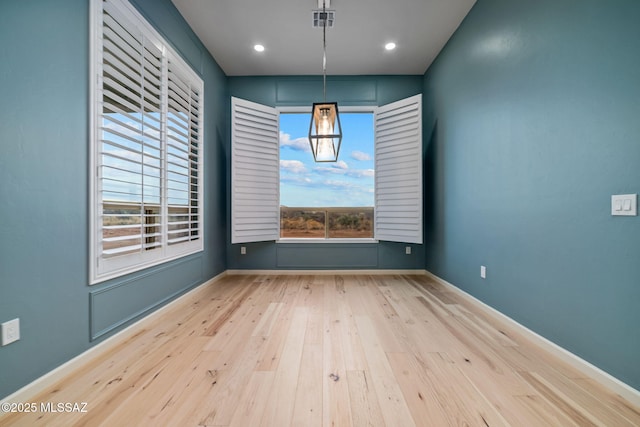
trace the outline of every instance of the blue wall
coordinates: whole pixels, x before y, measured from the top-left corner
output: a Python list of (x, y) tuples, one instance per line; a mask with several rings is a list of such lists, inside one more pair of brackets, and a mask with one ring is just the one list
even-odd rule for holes
[[(640, 192), (640, 1), (563, 0), (478, 0), (475, 6), (424, 77), (425, 111), (424, 133), (429, 135), (426, 163), (426, 268), (635, 388), (640, 387), (640, 217), (611, 217), (610, 195)], [(487, 280), (480, 279), (480, 265), (487, 265)]]
[(134, 3), (161, 31), (203, 77), (205, 84), (205, 177), (206, 188), (205, 251), (201, 253), (99, 285), (88, 287), (89, 145), (89, 13), (87, 0), (4, 2), (0, 5), (0, 211), (0, 322), (20, 317), (22, 340), (0, 349), (0, 397), (7, 395), (87, 349), (153, 309), (226, 269), (225, 145), (228, 138), (226, 117), (229, 106), (226, 78), (169, 1), (138, 0)]
[[(424, 269), (424, 245), (407, 245), (412, 247), (412, 254), (406, 256), (404, 247), (408, 244), (390, 242), (368, 243), (286, 243), (260, 242), (228, 246), (229, 262), (229, 269), (412, 269)], [(340, 106), (380, 106), (420, 93), (422, 89), (422, 76), (327, 76), (327, 100), (338, 102)], [(323, 92), (322, 76), (295, 76), (293, 77), (229, 77), (230, 92), (232, 96), (275, 107), (290, 106), (308, 106), (311, 110), (311, 105)], [(240, 246), (246, 246), (247, 250), (246, 256), (240, 254)], [(230, 169), (226, 175), (230, 182)], [(229, 219), (231, 214), (229, 207)]]

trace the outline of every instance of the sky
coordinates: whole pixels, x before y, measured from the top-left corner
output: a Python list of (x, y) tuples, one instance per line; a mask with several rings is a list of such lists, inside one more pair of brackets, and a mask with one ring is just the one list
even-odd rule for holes
[(337, 162), (315, 163), (310, 148), (308, 137), (310, 118), (310, 113), (280, 113), (280, 205), (292, 207), (353, 207), (374, 206), (374, 134), (372, 113), (340, 113), (340, 118), (343, 137)]

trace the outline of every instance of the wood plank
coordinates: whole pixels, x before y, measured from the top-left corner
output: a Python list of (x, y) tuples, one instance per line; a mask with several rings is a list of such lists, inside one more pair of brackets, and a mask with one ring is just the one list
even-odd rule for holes
[(296, 391), (294, 410), (291, 425), (298, 426), (306, 426), (310, 427), (322, 425), (323, 403), (323, 366), (322, 361), (323, 357), (322, 344), (312, 343), (305, 342), (303, 350), (299, 376)]
[(371, 375), (371, 382), (375, 391), (386, 425), (391, 426), (407, 427), (415, 424), (401, 390), (399, 385), (394, 375), (386, 355), (380, 342), (373, 322), (368, 316), (356, 316), (356, 321), (363, 344), (367, 361)]
[[(582, 405), (588, 408), (595, 413), (601, 413), (600, 419), (604, 421), (613, 419), (617, 419), (620, 426), (627, 425), (637, 426), (640, 418), (640, 408), (633, 405), (619, 395), (613, 393), (594, 380), (589, 378), (578, 378), (568, 382), (564, 389), (566, 393), (578, 393), (582, 395), (586, 394), (590, 397)], [(576, 383), (580, 389), (575, 388)]]
[(439, 385), (433, 381), (433, 378), (427, 375), (427, 371), (418, 366), (418, 363), (413, 356), (405, 353), (391, 353), (389, 356), (389, 362), (411, 412), (413, 418), (418, 425), (429, 424), (435, 426), (443, 426), (450, 425), (450, 420), (445, 412), (439, 402)]
[(577, 404), (572, 400), (535, 372), (520, 372), (519, 374), (539, 392), (540, 396), (553, 406), (559, 409), (570, 419), (575, 421), (581, 426), (592, 426), (605, 427), (605, 424), (596, 418), (588, 411)]
[[(203, 425), (228, 425), (231, 421), (239, 400), (248, 384), (253, 372), (252, 368), (258, 363), (259, 354), (265, 344), (264, 337), (249, 337), (245, 347), (239, 348), (235, 359), (228, 359), (222, 351), (210, 371), (216, 372), (218, 378), (217, 383), (218, 387), (206, 396), (206, 400), (211, 403), (201, 409), (197, 407), (194, 414), (200, 415), (199, 422)], [(224, 369), (215, 369), (221, 366), (219, 361), (224, 361)], [(188, 425), (188, 423), (173, 425)]]
[(308, 308), (304, 307), (297, 307), (294, 311), (290, 328), (287, 335), (280, 362), (276, 371), (272, 387), (260, 425), (270, 426), (273, 425), (290, 425), (293, 414), (296, 392), (298, 381), (308, 314)]
[(319, 279), (324, 285), (324, 310), (323, 361), (323, 426), (352, 426), (352, 420), (350, 406), (348, 384), (346, 380), (346, 369), (342, 336), (336, 303), (338, 298), (343, 298), (344, 294), (340, 292), (340, 288), (335, 286), (335, 278), (326, 276)]
[(258, 336), (269, 337), (275, 324), (279, 314), (283, 306), (283, 303), (275, 303), (273, 302), (268, 305), (267, 309), (261, 316), (260, 320), (253, 331), (252, 336)]
[(437, 400), (449, 418), (448, 425), (454, 425), (503, 426), (510, 425), (498, 411), (496, 407), (492, 406), (482, 391), (469, 381), (447, 354), (441, 353), (431, 353), (426, 355), (424, 360), (417, 360), (423, 370), (429, 378), (437, 384)]
[(325, 298), (324, 293), (324, 284), (313, 281), (310, 283), (306, 283), (303, 287), (304, 292), (309, 292), (310, 298), (305, 301), (306, 305), (309, 309), (309, 314), (305, 336), (305, 344), (312, 344), (319, 345), (321, 349), (322, 347), (324, 332), (324, 314), (325, 310), (324, 305)]
[(239, 404), (229, 424), (231, 426), (243, 427), (260, 425), (269, 397), (272, 393), (272, 387), (274, 380), (275, 372), (271, 371), (254, 371), (244, 392), (239, 400)]
[(347, 371), (347, 379), (349, 387), (350, 405), (353, 423), (353, 427), (359, 427), (364, 426), (368, 427), (385, 426), (384, 419), (374, 390), (370, 380), (366, 379), (372, 375), (364, 371)]
[[(171, 421), (187, 418), (193, 415), (201, 405), (202, 397), (217, 392), (219, 385), (219, 373), (212, 368), (220, 352), (209, 352), (201, 351), (194, 361), (179, 375), (174, 378), (171, 385), (165, 386), (165, 394), (148, 410), (146, 415), (147, 425), (171, 425)], [(198, 400), (192, 397), (198, 395)]]
[(560, 410), (547, 402), (545, 399), (538, 395), (515, 396), (520, 406), (524, 408), (522, 415), (529, 424), (539, 426), (557, 426), (580, 427), (577, 423), (568, 417)]
[(266, 296), (270, 302), (281, 302), (283, 305), (278, 315), (276, 323), (272, 329), (271, 334), (266, 341), (266, 345), (260, 354), (257, 370), (266, 370), (275, 371), (280, 361), (286, 338), (290, 326), (293, 313), (300, 290), (303, 286), (304, 277), (296, 276), (278, 276), (278, 280), (273, 281), (271, 288), (267, 290)]

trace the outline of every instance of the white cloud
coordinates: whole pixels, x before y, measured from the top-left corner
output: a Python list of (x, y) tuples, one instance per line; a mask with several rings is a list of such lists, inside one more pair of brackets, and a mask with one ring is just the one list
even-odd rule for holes
[(304, 163), (298, 160), (280, 160), (280, 168), (286, 171), (291, 173), (298, 174), (306, 173), (307, 171), (306, 167), (305, 167)]
[(367, 153), (360, 151), (355, 150), (351, 154), (351, 158), (358, 161), (366, 161), (371, 160), (371, 156)]
[(324, 207), (347, 206), (373, 206), (373, 188), (371, 183), (358, 182), (341, 180), (341, 177), (322, 179), (317, 179), (311, 180), (306, 177), (297, 175), (293, 176), (282, 177), (281, 182), (287, 186), (287, 194), (283, 199), (282, 204), (290, 206), (317, 206)]
[(336, 174), (343, 175), (347, 172), (345, 170), (333, 167), (317, 167), (313, 169), (313, 171), (319, 174), (325, 175), (326, 174)]
[(350, 170), (346, 175), (358, 178), (363, 178), (374, 177), (375, 175), (375, 170), (373, 169), (358, 169), (354, 170)]
[(327, 166), (321, 166), (314, 168), (314, 171), (321, 174), (333, 174), (344, 175), (348, 173), (349, 167), (347, 163), (341, 160), (334, 163), (328, 163)]
[(294, 139), (291, 139), (290, 135), (281, 131), (280, 130), (280, 134), (279, 138), (280, 142), (280, 147), (286, 147), (296, 151), (310, 152), (310, 146), (308, 138), (303, 137)]
[(341, 169), (345, 169), (345, 170), (349, 168), (348, 164), (345, 162), (341, 160), (335, 163), (335, 167)]
[(325, 180), (322, 184), (323, 187), (331, 187), (335, 189), (344, 188), (350, 188), (354, 187), (354, 184), (349, 182), (341, 181), (329, 180)]
[(375, 169), (351, 169), (346, 162), (342, 161), (338, 161), (330, 166), (323, 166), (314, 168), (313, 171), (319, 174), (325, 175), (327, 174), (347, 176), (355, 178), (371, 178), (375, 176)]
[(305, 176), (282, 176), (280, 180), (281, 183), (291, 184), (308, 188), (313, 186), (313, 181), (309, 178)]

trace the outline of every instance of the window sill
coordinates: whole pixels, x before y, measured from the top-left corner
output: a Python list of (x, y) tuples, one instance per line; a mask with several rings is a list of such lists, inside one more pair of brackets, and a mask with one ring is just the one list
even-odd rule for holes
[(321, 238), (282, 238), (278, 240), (277, 239), (276, 243), (301, 243), (305, 244), (312, 243), (314, 244), (319, 243), (341, 243), (339, 244), (352, 243), (362, 244), (365, 243), (378, 243), (378, 240), (374, 238), (331, 238), (327, 239)]
[(89, 285), (95, 285), (110, 280), (115, 279), (129, 275), (149, 268), (154, 267), (196, 254), (203, 252), (202, 239), (185, 244), (181, 251), (167, 254), (166, 251), (164, 256), (155, 257), (141, 260), (138, 256), (132, 260), (131, 256), (118, 257), (105, 260), (101, 260), (102, 265), (107, 267), (104, 271), (99, 271), (96, 266), (96, 270), (92, 271), (92, 275), (90, 279)]

